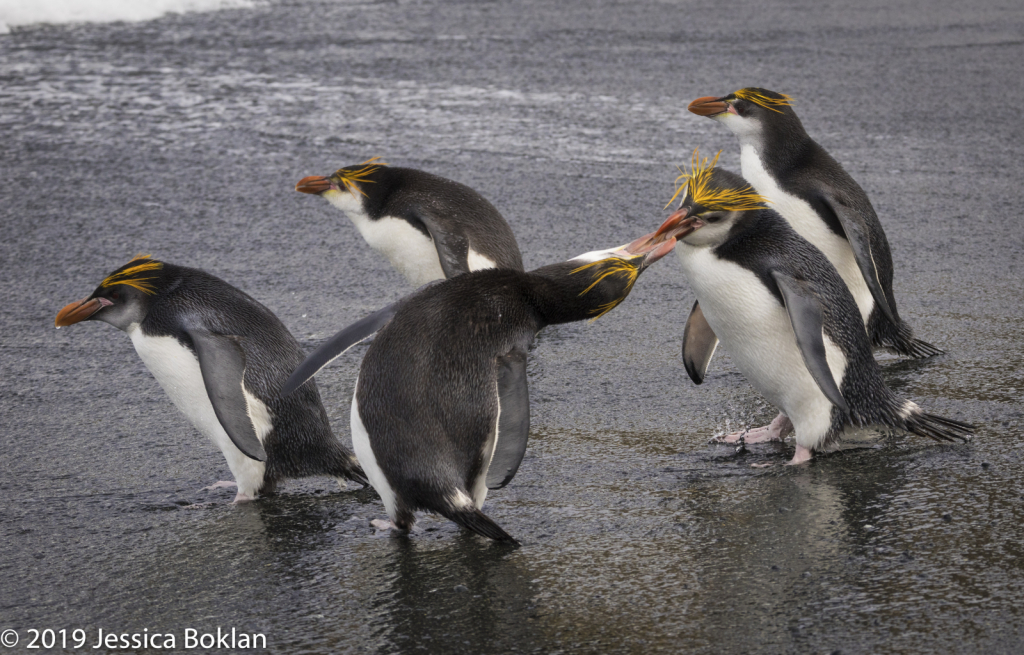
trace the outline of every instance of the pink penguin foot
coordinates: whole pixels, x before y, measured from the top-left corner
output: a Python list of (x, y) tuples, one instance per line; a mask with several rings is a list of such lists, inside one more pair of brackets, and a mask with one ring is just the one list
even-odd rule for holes
[(237, 488), (237, 483), (233, 481), (219, 481), (215, 483), (202, 489), (204, 491), (210, 491), (215, 490), (221, 488)]
[(769, 425), (747, 430), (732, 433), (728, 435), (713, 437), (709, 443), (724, 443), (731, 444), (738, 443), (742, 439), (745, 444), (752, 444), (783, 441), (793, 430), (793, 425), (785, 414), (780, 413)]
[(392, 530), (398, 530), (398, 527), (390, 520), (375, 519), (370, 521), (370, 525), (378, 532), (386, 532)]
[(255, 500), (253, 496), (240, 492), (235, 495), (235, 497), (232, 504), (235, 504), (251, 502)]
[(793, 459), (788, 462), (787, 465), (796, 465), (804, 463), (812, 459), (814, 453), (810, 450), (797, 444)]
[(724, 435), (718, 435), (709, 439), (709, 443), (730, 444), (736, 444), (742, 439), (747, 443), (756, 443), (761, 433), (767, 432), (769, 426), (763, 426), (758, 428), (748, 429)]

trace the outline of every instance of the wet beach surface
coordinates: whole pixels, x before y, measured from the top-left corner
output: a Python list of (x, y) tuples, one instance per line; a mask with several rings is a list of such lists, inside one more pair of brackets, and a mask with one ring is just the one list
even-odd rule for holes
[[(272, 652), (435, 653), (522, 652), (1019, 652), (1024, 634), (1024, 476), (1021, 393), (1024, 389), (1024, 230), (1021, 213), (1024, 11), (1007, 3), (864, 3), (859, 6), (653, 2), (360, 3), (290, 1), (250, 9), (172, 16), (146, 23), (35, 27), (0, 36), (0, 204), (4, 311), (0, 316), (0, 581), (0, 629), (44, 628), (95, 631), (184, 633), (185, 628), (264, 633)], [(923, 338), (949, 353), (923, 362), (881, 356), (886, 382), (928, 411), (979, 425), (976, 439), (967, 445), (940, 445), (909, 436), (842, 450), (800, 467), (783, 467), (793, 445), (752, 446), (745, 452), (706, 442), (714, 434), (767, 423), (774, 415), (720, 349), (702, 386), (690, 384), (679, 358), (681, 329), (694, 298), (673, 256), (646, 271), (628, 300), (598, 321), (547, 328), (529, 362), (533, 430), (525, 461), (510, 486), (490, 494), (484, 510), (524, 545), (516, 551), (461, 532), (447, 521), (425, 515), (412, 537), (376, 536), (368, 522), (385, 514), (372, 490), (339, 491), (331, 480), (290, 481), (278, 496), (233, 507), (233, 490), (199, 491), (230, 475), (222, 457), (173, 407), (121, 332), (97, 322), (53, 330), (54, 314), (137, 253), (208, 270), (264, 302), (310, 350), (336, 330), (412, 290), (327, 202), (292, 191), (297, 180), (380, 155), (391, 164), (422, 168), (473, 186), (502, 210), (519, 239), (527, 269), (628, 242), (660, 224), (678, 171), (696, 146), (738, 172), (738, 146), (727, 129), (684, 110), (690, 100), (756, 84), (791, 94), (805, 126), (869, 192), (893, 247), (899, 310)], [(317, 379), (337, 435), (349, 442), (349, 404), (363, 345), (325, 369)]]

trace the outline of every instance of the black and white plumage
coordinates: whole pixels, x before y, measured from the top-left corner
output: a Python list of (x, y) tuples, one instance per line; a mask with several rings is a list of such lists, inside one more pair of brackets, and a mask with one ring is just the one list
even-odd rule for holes
[(911, 327), (899, 316), (892, 288), (894, 269), (890, 247), (882, 226), (866, 193), (832, 156), (809, 136), (790, 104), (789, 96), (758, 88), (747, 88), (720, 98), (706, 97), (695, 100), (688, 105), (691, 112), (712, 118), (728, 127), (740, 140), (742, 174), (751, 185), (803, 237), (823, 252), (833, 264), (852, 293), (873, 345), (892, 350), (904, 356), (925, 357), (943, 353), (941, 349), (914, 337)]
[(330, 176), (307, 176), (296, 185), (297, 191), (321, 196), (347, 215), (369, 245), (386, 257), (396, 269), (415, 285), (422, 285), (432, 280), (450, 278), (463, 273), (490, 268), (523, 269), (521, 255), (511, 228), (493, 205), (468, 186), (416, 169), (392, 167), (370, 160), (361, 164), (340, 169)]
[(815, 451), (839, 439), (849, 426), (883, 426), (941, 440), (968, 438), (973, 426), (925, 413), (915, 403), (900, 398), (885, 386), (852, 295), (836, 270), (821, 251), (805, 240), (740, 177), (713, 167), (696, 166), (687, 181), (681, 207), (658, 232), (671, 231), (679, 241), (677, 253), (707, 323), (743, 373), (762, 395), (782, 412), (779, 420), (784, 426), (771, 436), (778, 438), (794, 427), (797, 449), (791, 464), (808, 460)]
[(529, 403), (526, 372), (527, 352), (537, 333), (547, 325), (594, 318), (614, 308), (627, 296), (640, 272), (673, 249), (674, 239), (654, 243), (651, 234), (621, 248), (595, 252), (529, 272), (485, 270), (434, 283), (337, 334), (309, 357), (288, 381), (283, 394), (300, 384), (356, 342), (378, 331), (362, 362), (350, 413), (354, 447), (372, 485), (380, 494), (392, 523), (403, 531), (411, 528), (416, 510), (434, 511), (483, 536), (502, 541), (516, 541), (481, 511), (488, 490), (504, 487), (514, 476), (525, 452), (529, 427)]
[(104, 321), (127, 333), (142, 360), (177, 407), (222, 451), (238, 487), (236, 502), (271, 492), (283, 478), (326, 476), (368, 484), (351, 451), (333, 436), (316, 384), (310, 383), (285, 398), (278, 394), (280, 387), (305, 356), (296, 340), (272, 312), (245, 293), (210, 274), (140, 256), (110, 274), (87, 299), (67, 305), (55, 318), (58, 328), (86, 320)]

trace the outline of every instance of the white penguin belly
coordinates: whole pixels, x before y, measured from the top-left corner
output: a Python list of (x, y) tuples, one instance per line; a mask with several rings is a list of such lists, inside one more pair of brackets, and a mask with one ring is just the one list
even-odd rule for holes
[[(736, 264), (719, 259), (706, 247), (693, 247), (683, 243), (676, 249), (685, 272), (709, 324), (742, 373), (761, 394), (790, 418), (795, 428), (797, 443), (813, 450), (827, 434), (831, 424), (831, 403), (821, 391), (806, 368), (787, 312), (753, 272)], [(827, 360), (837, 385), (841, 385), (846, 368), (846, 359), (842, 352), (827, 336), (823, 334)]]
[(352, 219), (368, 245), (385, 256), (394, 267), (414, 285), (419, 286), (445, 277), (435, 246), (432, 240), (403, 219), (385, 216), (375, 221), (364, 216)]
[[(401, 274), (414, 285), (420, 286), (431, 281), (445, 278), (434, 241), (403, 219), (391, 216), (385, 216), (373, 221), (361, 208), (361, 203), (354, 202), (349, 192), (329, 191), (322, 196), (336, 207), (345, 212), (369, 246), (386, 257)], [(473, 271), (496, 267), (496, 262), (477, 252), (470, 247), (467, 256), (468, 270)]]
[(834, 233), (807, 202), (781, 189), (775, 179), (765, 170), (752, 145), (742, 145), (741, 150), (741, 168), (743, 176), (759, 194), (767, 198), (775, 210), (805, 239), (820, 249), (837, 270), (851, 292), (865, 324), (874, 308), (874, 299), (865, 281), (848, 240)]
[[(144, 335), (136, 324), (129, 328), (128, 333), (139, 356), (174, 404), (198, 430), (208, 437), (222, 452), (238, 486), (238, 493), (254, 498), (263, 484), (266, 463), (249, 458), (235, 446), (219, 421), (207, 393), (198, 360), (192, 352), (170, 336), (157, 337)], [(268, 408), (260, 401), (246, 392), (249, 415), (253, 422), (257, 436), (262, 443), (272, 429), (272, 417)]]
[(393, 522), (397, 519), (395, 494), (382, 470), (376, 461), (371, 442), (371, 438), (362, 421), (358, 406), (358, 378), (357, 378), (351, 406), (350, 419), (350, 426), (353, 443), (353, 449), (360, 464), (369, 482), (381, 497), (389, 517)]

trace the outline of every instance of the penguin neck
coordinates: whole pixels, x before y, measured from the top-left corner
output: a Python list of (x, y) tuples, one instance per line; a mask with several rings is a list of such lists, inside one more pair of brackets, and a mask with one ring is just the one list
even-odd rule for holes
[(322, 193), (321, 197), (328, 201), (332, 205), (346, 214), (353, 223), (359, 224), (361, 220), (368, 220), (370, 219), (364, 207), (363, 199), (355, 193), (346, 189), (337, 190), (332, 189)]
[(736, 262), (744, 262), (753, 257), (763, 261), (769, 261), (762, 258), (760, 253), (775, 251), (784, 252), (792, 250), (794, 240), (800, 241), (800, 238), (786, 220), (770, 207), (744, 213), (742, 217), (732, 228), (728, 236), (722, 243), (712, 247), (715, 257)]
[(768, 125), (762, 124), (760, 130), (737, 134), (741, 147), (741, 168), (743, 176), (749, 180), (757, 177), (759, 168), (771, 175), (778, 183), (787, 178), (790, 172), (801, 167), (812, 158), (816, 150), (820, 150), (820, 146), (811, 139), (796, 116), (790, 116), (785, 122)]
[(627, 284), (617, 276), (609, 276), (588, 290), (596, 278), (588, 271), (577, 271), (582, 263), (576, 259), (535, 269), (531, 274), (530, 301), (539, 318), (541, 326), (591, 319), (599, 315), (607, 305), (625, 297), (632, 286), (632, 281)]

